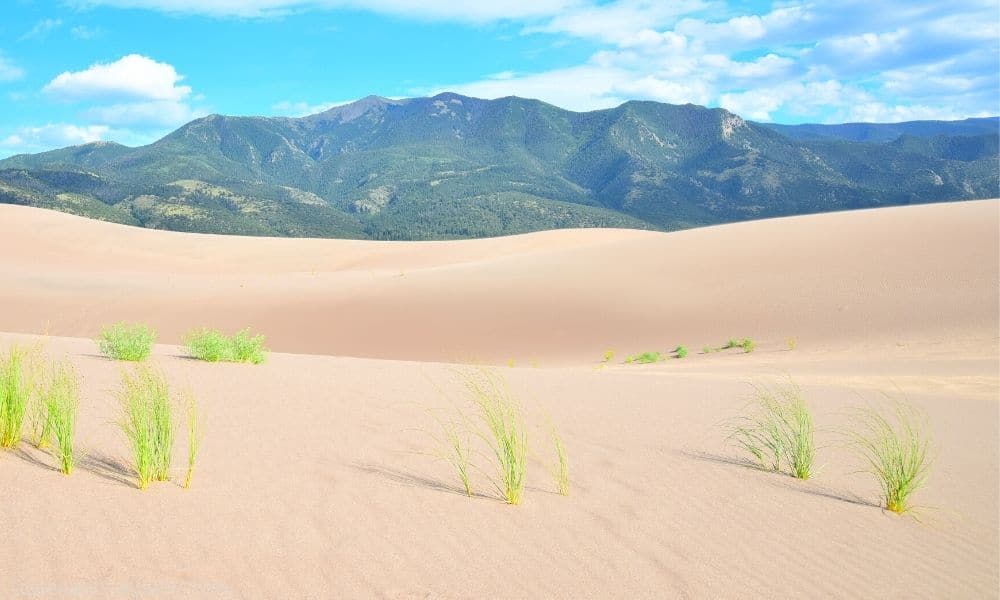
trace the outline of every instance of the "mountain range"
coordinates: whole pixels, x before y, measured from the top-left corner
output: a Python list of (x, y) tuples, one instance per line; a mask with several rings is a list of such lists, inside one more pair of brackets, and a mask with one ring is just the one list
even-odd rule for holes
[(612, 109), (576, 113), (536, 100), (514, 97), (486, 100), (446, 93), (432, 97), (394, 100), (373, 96), (302, 118), (208, 116), (189, 123), (150, 145), (132, 148), (111, 142), (98, 142), (35, 154), (17, 155), (0, 161), (0, 202), (39, 206), (105, 220), (153, 228), (231, 234), (385, 239), (446, 239), (491, 236), (565, 227), (626, 227), (671, 230), (750, 219), (857, 208), (993, 197), (1000, 193), (998, 118), (880, 124), (784, 125), (753, 123), (723, 109), (632, 100)]

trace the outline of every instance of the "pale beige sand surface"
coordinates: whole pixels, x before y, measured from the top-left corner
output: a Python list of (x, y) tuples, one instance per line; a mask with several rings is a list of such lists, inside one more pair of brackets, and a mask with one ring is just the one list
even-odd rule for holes
[[(998, 596), (1000, 461), (1000, 357), (998, 353), (998, 203), (976, 202), (793, 218), (670, 234), (576, 230), (471, 242), (395, 244), (196, 236), (122, 228), (43, 211), (0, 206), (0, 332), (0, 344), (42, 344), (50, 357), (71, 359), (83, 377), (78, 442), (84, 460), (69, 478), (53, 470), (54, 459), (26, 443), (0, 460), (0, 598), (994, 598)], [(264, 366), (202, 363), (188, 359), (178, 346), (158, 345), (152, 360), (178, 390), (190, 390), (206, 412), (205, 442), (192, 489), (167, 482), (137, 491), (128, 472), (114, 395), (126, 365), (102, 358), (89, 338), (103, 322), (125, 317), (154, 321), (170, 343), (192, 325), (252, 326), (268, 334), (277, 349), (315, 354), (273, 354)], [(431, 409), (469, 408), (453, 365), (433, 360), (465, 357), (517, 364), (497, 367), (524, 405), (532, 450), (523, 505), (511, 508), (496, 498), (484, 473), (473, 478), (477, 497), (466, 498), (447, 462), (437, 460)], [(883, 391), (925, 410), (933, 433), (936, 462), (926, 489), (916, 496), (918, 519), (889, 514), (877, 508), (879, 490), (840, 436), (852, 407), (884, 403)], [(724, 422), (744, 409), (750, 381), (787, 376), (801, 384), (818, 424), (818, 475), (806, 482), (749, 468), (725, 441)], [(559, 426), (571, 462), (572, 494), (559, 497), (547, 469), (555, 459), (545, 424)], [(686, 342), (692, 356), (649, 366), (620, 365), (625, 352), (667, 348)], [(758, 351), (699, 354), (700, 346), (746, 334), (760, 339)], [(618, 350), (614, 365), (597, 365), (605, 348)], [(183, 432), (174, 471), (183, 478)]]
[[(53, 337), (45, 342), (50, 354), (70, 357), (84, 377), (78, 444), (88, 458), (69, 478), (52, 470), (53, 458), (25, 444), (20, 453), (0, 455), (0, 529), (0, 597), (7, 598), (924, 598), (995, 598), (998, 581), (998, 416), (996, 358), (977, 348), (939, 347), (925, 353), (781, 352), (701, 356), (648, 367), (499, 368), (525, 405), (532, 453), (523, 505), (511, 507), (496, 499), (483, 475), (474, 479), (479, 498), (466, 498), (447, 463), (435, 460), (434, 423), (424, 410), (466, 405), (451, 365), (278, 354), (261, 367), (200, 363), (179, 357), (176, 347), (159, 347), (154, 358), (176, 387), (194, 392), (208, 416), (202, 458), (190, 490), (168, 482), (140, 492), (117, 464), (128, 456), (114, 421), (121, 365), (97, 356), (90, 341)], [(926, 489), (916, 497), (920, 521), (880, 511), (876, 482), (856, 471), (860, 465), (836, 433), (850, 407), (879, 401), (878, 390), (892, 390), (928, 413), (937, 450), (934, 471)], [(746, 399), (745, 379), (788, 371), (803, 386), (820, 428), (819, 474), (806, 482), (741, 466), (739, 453), (725, 444), (721, 422), (739, 413)], [(556, 495), (547, 468), (554, 460), (545, 420), (559, 424), (571, 462), (573, 486), (569, 497)], [(176, 477), (183, 478), (183, 456), (175, 459)]]
[(96, 335), (102, 324), (119, 319), (146, 320), (158, 328), (163, 342), (178, 343), (191, 328), (206, 325), (231, 329), (249, 326), (264, 332), (277, 351), (402, 359), (567, 364), (598, 357), (608, 348), (630, 353), (685, 343), (694, 349), (744, 335), (779, 344), (794, 336), (805, 346), (840, 347), (862, 343), (888, 344), (996, 335), (999, 202), (985, 201), (859, 211), (745, 223), (668, 234), (618, 230), (570, 230), (464, 242), (375, 242), (246, 238), (160, 232), (103, 223), (37, 209), (0, 204), (0, 331), (39, 332), (80, 337)]

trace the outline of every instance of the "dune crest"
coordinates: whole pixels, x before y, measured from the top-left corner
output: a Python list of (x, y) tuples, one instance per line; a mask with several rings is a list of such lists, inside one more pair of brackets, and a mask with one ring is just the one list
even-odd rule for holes
[(95, 336), (102, 324), (121, 319), (146, 321), (159, 329), (161, 341), (176, 343), (192, 328), (205, 325), (234, 330), (248, 326), (265, 333), (277, 351), (415, 360), (500, 362), (510, 359), (556, 364), (592, 360), (609, 347), (628, 352), (685, 344), (695, 349), (739, 335), (774, 342), (793, 336), (805, 344), (885, 344), (976, 337), (997, 329), (999, 202), (975, 201), (795, 217), (727, 225), (665, 234), (627, 230), (562, 230), (500, 238), (452, 242), (386, 242), (232, 237), (153, 231), (94, 221), (39, 209), (0, 205), (0, 330), (84, 337)]

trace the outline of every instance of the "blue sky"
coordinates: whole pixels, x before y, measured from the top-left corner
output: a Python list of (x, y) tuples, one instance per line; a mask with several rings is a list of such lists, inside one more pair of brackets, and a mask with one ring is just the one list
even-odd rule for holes
[(510, 0), (503, 2), (440, 0), (5, 0), (0, 27), (0, 156), (108, 139), (132, 145), (148, 143), (189, 120), (209, 113), (298, 116), (371, 94), (393, 97), (428, 95), (447, 90), (487, 98), (511, 95), (538, 98), (569, 109), (584, 110), (613, 106), (631, 98), (721, 106), (751, 119), (791, 123), (964, 118), (1000, 114), (1000, 6), (996, 0), (939, 2), (842, 0), (836, 2), (675, 0)]

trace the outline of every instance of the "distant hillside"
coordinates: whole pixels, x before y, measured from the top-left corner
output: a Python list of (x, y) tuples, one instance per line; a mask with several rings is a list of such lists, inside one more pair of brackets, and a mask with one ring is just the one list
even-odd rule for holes
[[(213, 115), (189, 123), (155, 143), (137, 148), (102, 142), (0, 160), (0, 202), (46, 207), (121, 223), (175, 230), (261, 235), (396, 239), (441, 239), (489, 236), (563, 227), (620, 227), (672, 229), (765, 217), (865, 207), (990, 197), (998, 195), (996, 119), (887, 125), (795, 126), (829, 133), (805, 140), (807, 130), (752, 123), (722, 109), (633, 101), (611, 109), (576, 114), (539, 101), (512, 97), (485, 101), (449, 93), (399, 101), (371, 97), (304, 118), (232, 117)], [(859, 142), (856, 137), (877, 131), (878, 142)]]
[(815, 124), (785, 125), (781, 124), (763, 124), (767, 127), (793, 139), (800, 140), (815, 140), (828, 139), (878, 143), (893, 141), (904, 135), (925, 137), (940, 136), (963, 136), (996, 135), (1000, 129), (1000, 116), (999, 117), (973, 118), (957, 121), (913, 121), (887, 124), (873, 123)]

